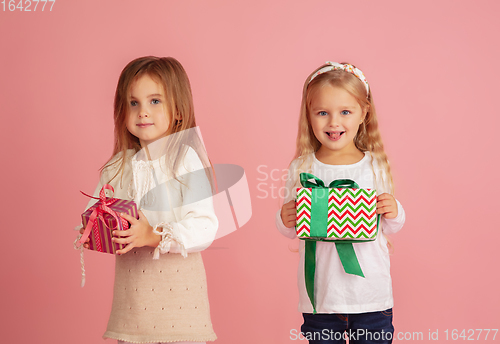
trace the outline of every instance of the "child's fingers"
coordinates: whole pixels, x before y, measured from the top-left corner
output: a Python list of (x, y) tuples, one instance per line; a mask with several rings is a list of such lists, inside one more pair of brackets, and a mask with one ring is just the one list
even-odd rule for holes
[(296, 214), (296, 208), (294, 207), (292, 208), (283, 208), (282, 210), (282, 214)]
[(122, 255), (128, 252), (134, 247), (133, 244), (128, 244), (128, 245), (123, 248), (124, 249), (118, 250), (117, 249), (116, 254), (121, 255)]
[(382, 207), (377, 207), (376, 212), (378, 214), (383, 214), (385, 215), (390, 213), (391, 214), (396, 214), (393, 216), (391, 216), (391, 218), (396, 216), (397, 214), (397, 208), (392, 206), (386, 206)]
[(85, 243), (89, 243), (90, 241), (90, 236), (86, 238)]
[(283, 222), (288, 221), (294, 219), (296, 219), (296, 214), (295, 212), (291, 212), (284, 211), (281, 215)]
[[(79, 231), (80, 234), (83, 235), (85, 230), (86, 229), (82, 227)], [(85, 239), (85, 243), (89, 243), (90, 241), (90, 237), (87, 237), (86, 241)], [(88, 248), (88, 244), (86, 247), (84, 243), (84, 248)]]
[(391, 208), (387, 209), (386, 209), (382, 216), (387, 219), (393, 219), (393, 218), (397, 217), (398, 211), (397, 213), (397, 209)]
[(290, 201), (282, 205), (281, 216), (284, 226), (288, 228), (294, 227), (296, 224), (296, 201), (294, 200), (290, 200)]
[(288, 219), (296, 219), (297, 215), (295, 211), (291, 211), (293, 212), (283, 212), (282, 217)]
[(123, 244), (129, 244), (133, 242), (134, 240), (135, 239), (131, 236), (127, 236), (129, 237), (121, 238), (113, 237), (112, 240), (114, 243)]
[(120, 213), (120, 217), (121, 217), (131, 223), (132, 225), (136, 223), (137, 222), (139, 222), (137, 221), (139, 220), (134, 217), (124, 213)]
[(379, 207), (388, 206), (393, 204), (394, 203), (389, 200), (382, 200), (377, 202), (377, 207)]
[(382, 214), (384, 218), (391, 219), (391, 218), (395, 218), (397, 215), (397, 204), (394, 197), (391, 194), (386, 193), (379, 195), (377, 198), (377, 204), (376, 213), (378, 214)]
[(377, 201), (377, 205), (381, 204), (384, 205), (392, 205), (397, 206), (397, 203), (395, 199), (390, 195), (388, 195), (389, 197), (378, 198)]
[(132, 235), (132, 233), (130, 229), (126, 230), (115, 230), (113, 231), (113, 235), (116, 237), (127, 237)]
[(384, 193), (377, 196), (378, 201), (379, 200), (384, 199), (388, 199), (393, 197), (393, 196), (387, 193)]
[(388, 212), (382, 215), (382, 216), (387, 219), (392, 219), (397, 217), (397, 213), (395, 212)]
[(294, 202), (293, 200), (285, 204), (283, 204), (282, 209), (285, 210), (285, 209), (287, 210), (295, 208), (295, 200)]
[(389, 204), (384, 204), (386, 205), (377, 205), (377, 209), (376, 210), (378, 214), (380, 210), (381, 211), (380, 213), (388, 212), (389, 211), (394, 210), (394, 208), (393, 206)]

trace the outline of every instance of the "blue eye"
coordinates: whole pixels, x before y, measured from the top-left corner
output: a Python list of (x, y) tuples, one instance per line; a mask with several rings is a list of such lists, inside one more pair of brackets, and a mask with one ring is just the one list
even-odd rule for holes
[(156, 99), (152, 99), (151, 103), (154, 104), (159, 104), (160, 102), (160, 100)]
[(326, 116), (329, 114), (325, 111), (321, 111), (317, 114), (319, 115), (322, 116)]
[(347, 115), (351, 113), (351, 112), (347, 110), (344, 110), (340, 113), (343, 115)]
[(137, 102), (135, 101), (131, 101), (130, 104), (132, 106), (136, 106), (137, 104)]

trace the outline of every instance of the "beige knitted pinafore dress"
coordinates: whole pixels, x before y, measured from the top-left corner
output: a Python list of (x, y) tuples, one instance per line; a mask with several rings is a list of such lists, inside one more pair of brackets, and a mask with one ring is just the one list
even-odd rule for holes
[(134, 343), (181, 341), (214, 341), (216, 337), (211, 324), (205, 271), (200, 252), (190, 253), (187, 258), (175, 253), (169, 253), (161, 255), (159, 260), (152, 260), (153, 248), (138, 248), (116, 258), (115, 279), (112, 311), (104, 337), (117, 339)]

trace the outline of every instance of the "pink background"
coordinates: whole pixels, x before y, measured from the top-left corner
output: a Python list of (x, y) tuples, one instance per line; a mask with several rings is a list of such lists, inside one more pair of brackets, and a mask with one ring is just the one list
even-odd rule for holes
[(391, 160), (396, 182), (396, 195), (406, 209), (407, 221), (402, 231), (393, 237), (396, 248), (392, 261), (396, 332), (422, 332), (427, 339), (429, 329), (444, 337), (444, 330), (500, 328), (498, 281), (499, 201), (497, 132), (500, 122), (498, 111), (500, 4), (496, 1), (303, 1), (227, 0), (71, 1), (57, 0), (51, 12), (19, 12), (0, 11), (0, 84), (2, 165), (1, 172), (2, 239), (0, 253), (1, 341), (7, 343), (98, 343), (105, 329), (111, 303), (114, 257), (95, 253), (86, 254), (88, 285), (80, 289), (79, 253), (72, 248), (77, 223), (87, 201), (78, 190), (92, 192), (98, 179), (98, 170), (112, 152), (112, 101), (119, 73), (131, 59), (146, 55), (173, 56), (183, 63), (191, 79), (198, 121), (212, 162), (242, 165), (247, 173), (253, 205), (253, 217), (243, 228), (215, 242), (204, 254), (213, 321), (220, 343), (290, 343), (290, 330), (301, 328), (296, 277), (298, 242), (283, 238), (274, 227), (274, 212), (281, 206), (276, 192), (283, 185), (279, 178), (294, 154), (301, 89), (307, 75), (326, 60), (349, 61), (362, 69), (372, 87), (385, 145)]

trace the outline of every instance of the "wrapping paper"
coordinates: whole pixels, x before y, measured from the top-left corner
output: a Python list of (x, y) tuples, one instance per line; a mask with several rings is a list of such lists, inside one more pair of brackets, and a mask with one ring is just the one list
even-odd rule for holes
[(138, 219), (137, 205), (132, 201), (108, 197), (104, 194), (106, 189), (113, 191), (115, 190), (108, 183), (101, 189), (98, 202), (88, 209), (82, 215), (82, 224), (85, 230), (79, 242), (81, 245), (85, 242), (87, 238), (90, 238), (89, 249), (94, 250), (99, 252), (115, 254), (117, 250), (123, 249), (124, 245), (112, 242), (112, 230), (125, 230), (129, 228), (129, 223), (118, 215), (120, 213), (126, 213)]

